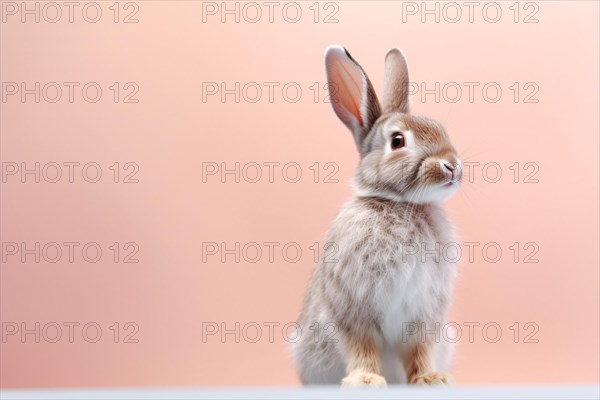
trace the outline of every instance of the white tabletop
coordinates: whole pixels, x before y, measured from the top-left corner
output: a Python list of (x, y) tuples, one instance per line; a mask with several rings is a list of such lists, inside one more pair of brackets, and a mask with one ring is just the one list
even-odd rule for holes
[(17, 399), (151, 399), (289, 399), (448, 399), (541, 399), (545, 400), (558, 399), (600, 399), (600, 386), (596, 385), (568, 386), (559, 385), (553, 386), (542, 386), (500, 387), (488, 386), (484, 387), (466, 386), (434, 387), (420, 387), (392, 386), (385, 389), (341, 389), (337, 387), (281, 388), (148, 388), (82, 389), (38, 389), (34, 390), (8, 389), (0, 391), (0, 398), (4, 400)]

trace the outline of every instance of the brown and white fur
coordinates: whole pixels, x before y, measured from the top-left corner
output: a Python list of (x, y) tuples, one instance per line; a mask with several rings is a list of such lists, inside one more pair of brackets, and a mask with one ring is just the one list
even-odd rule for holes
[(443, 327), (449, 305), (455, 272), (454, 266), (443, 257), (423, 253), (453, 241), (452, 228), (440, 203), (458, 189), (461, 177), (461, 163), (444, 128), (436, 121), (411, 115), (409, 109), (407, 64), (400, 49), (393, 49), (386, 55), (383, 99), (381, 107), (366, 73), (344, 48), (331, 45), (325, 55), (326, 70), (334, 112), (352, 132), (361, 157), (355, 177), (356, 196), (345, 204), (334, 221), (326, 239), (330, 246), (315, 269), (308, 286), (299, 322), (301, 333), (299, 340), (293, 344), (293, 354), (303, 383), (382, 387), (387, 383), (434, 384), (449, 382), (450, 347), (443, 337), (430, 331)]

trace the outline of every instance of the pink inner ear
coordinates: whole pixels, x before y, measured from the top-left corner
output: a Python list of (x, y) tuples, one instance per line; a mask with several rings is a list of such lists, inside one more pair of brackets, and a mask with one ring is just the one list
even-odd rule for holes
[(346, 57), (334, 54), (327, 65), (329, 82), (333, 85), (331, 95), (333, 100), (338, 102), (333, 104), (335, 108), (340, 107), (353, 115), (361, 126), (363, 123), (360, 110), (362, 99), (362, 76), (359, 67), (351, 60)]

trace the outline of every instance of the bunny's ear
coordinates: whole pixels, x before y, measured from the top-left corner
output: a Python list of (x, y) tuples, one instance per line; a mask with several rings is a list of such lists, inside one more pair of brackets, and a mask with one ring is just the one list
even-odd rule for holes
[(379, 103), (371, 83), (363, 69), (350, 55), (345, 48), (338, 46), (330, 46), (327, 50), (325, 56), (325, 62), (330, 100), (335, 112), (340, 119), (352, 132), (358, 148), (360, 152), (363, 140), (381, 113)]
[(409, 99), (408, 92), (409, 78), (406, 60), (401, 50), (396, 47), (388, 52), (385, 61), (384, 79), (383, 106), (384, 113), (393, 112), (409, 113)]

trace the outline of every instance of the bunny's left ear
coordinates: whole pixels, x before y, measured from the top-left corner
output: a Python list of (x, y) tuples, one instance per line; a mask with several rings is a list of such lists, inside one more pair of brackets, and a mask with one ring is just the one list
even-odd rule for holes
[(395, 112), (409, 113), (409, 103), (408, 88), (409, 80), (408, 69), (405, 57), (400, 49), (394, 48), (387, 53), (385, 60), (383, 100), (383, 109), (384, 113)]
[(340, 46), (330, 46), (327, 50), (325, 56), (325, 63), (329, 94), (334, 111), (339, 118), (353, 134), (357, 147), (361, 151), (363, 141), (380, 115), (380, 106), (371, 82), (363, 69), (350, 55), (346, 49)]

